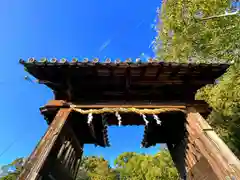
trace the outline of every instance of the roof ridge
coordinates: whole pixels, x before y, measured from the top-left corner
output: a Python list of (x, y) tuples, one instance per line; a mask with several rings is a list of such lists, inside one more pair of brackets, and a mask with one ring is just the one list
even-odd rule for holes
[(84, 64), (167, 64), (172, 65), (170, 64), (183, 65), (229, 65), (232, 63), (220, 63), (216, 62), (208, 63), (202, 63), (194, 62), (190, 61), (185, 63), (180, 62), (169, 62), (155, 58), (148, 58), (147, 61), (144, 61), (140, 58), (135, 58), (135, 60), (134, 62), (131, 58), (127, 58), (123, 61), (122, 61), (119, 59), (118, 58), (113, 61), (112, 62), (111, 58), (106, 58), (105, 61), (100, 61), (100, 59), (98, 58), (94, 58), (91, 60), (90, 60), (87, 58), (82, 58), (80, 61), (76, 58), (72, 58), (71, 61), (69, 61), (65, 58), (58, 59), (56, 58), (52, 58), (49, 60), (46, 58), (42, 58), (39, 60), (38, 61), (34, 58), (30, 58), (26, 61), (22, 59), (19, 60), (19, 63), (24, 65), (27, 64), (40, 64), (38, 65), (45, 64), (79, 64), (77, 63)]

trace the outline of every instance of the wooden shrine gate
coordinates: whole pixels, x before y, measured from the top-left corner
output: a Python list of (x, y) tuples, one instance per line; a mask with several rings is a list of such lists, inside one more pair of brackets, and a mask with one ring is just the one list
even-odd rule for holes
[(107, 125), (144, 125), (145, 129), (142, 144), (145, 148), (150, 147), (158, 143), (166, 143), (180, 175), (182, 179), (199, 180), (220, 180), (234, 177), (240, 180), (240, 162), (216, 134), (204, 119), (210, 111), (204, 102), (194, 100), (194, 95), (199, 88), (207, 84), (214, 83), (214, 79), (223, 74), (229, 65), (224, 64), (176, 64), (157, 62), (151, 59), (142, 64), (138, 58), (134, 64), (129, 58), (124, 62), (117, 60), (113, 62), (108, 58), (103, 64), (96, 59), (90, 62), (86, 59), (80, 62), (75, 59), (69, 62), (64, 59), (58, 61), (54, 59), (48, 61), (44, 59), (37, 61), (32, 58), (27, 61), (20, 60), (28, 72), (38, 80), (38, 82), (46, 85), (53, 90), (55, 98), (39, 109), (50, 126), (47, 131), (27, 161), (19, 179), (24, 180), (74, 180), (80, 165), (84, 144), (93, 144), (104, 147), (109, 147)]

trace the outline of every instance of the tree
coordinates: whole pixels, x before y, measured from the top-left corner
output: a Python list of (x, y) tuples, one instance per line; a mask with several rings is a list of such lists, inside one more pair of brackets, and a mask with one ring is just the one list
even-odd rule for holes
[(78, 173), (78, 180), (85, 180), (89, 179), (94, 180), (115, 180), (117, 175), (115, 171), (111, 168), (108, 162), (102, 157), (91, 156), (89, 157), (84, 157), (81, 163), (80, 169)]
[(159, 21), (156, 27), (158, 34), (155, 40), (155, 51), (158, 58), (167, 61), (175, 61), (186, 62), (190, 60), (200, 62), (226, 61), (229, 62), (239, 60), (240, 52), (240, 43), (239, 39), (240, 33), (240, 19), (238, 15), (234, 16), (230, 16), (208, 19), (210, 20), (200, 20), (197, 16), (207, 17), (224, 13), (226, 9), (229, 9), (231, 2), (230, 0), (223, 0), (219, 1), (213, 0), (194, 0), (190, 1), (186, 0), (166, 0), (162, 5), (161, 9), (158, 16)]
[(208, 17), (224, 13), (225, 10), (233, 10), (232, 2), (229, 0), (223, 0), (219, 1), (213, 0), (194, 0), (190, 1), (184, 0), (166, 0), (162, 5), (161, 9), (159, 12), (159, 21), (156, 28), (158, 32), (158, 34), (155, 40), (155, 50), (157, 58), (167, 61), (187, 62), (189, 61), (209, 63), (216, 63), (227, 62), (233, 64), (222, 77), (217, 80), (215, 84), (208, 85), (197, 91), (196, 99), (206, 101), (213, 109), (208, 118), (208, 120), (218, 133), (238, 157), (240, 157), (240, 129), (239, 125), (240, 121), (240, 67), (239, 63), (240, 61), (240, 20), (239, 15), (214, 18), (210, 18), (207, 20), (201, 20), (202, 17)]
[(149, 155), (133, 153), (124, 153), (118, 156), (115, 161), (116, 169), (119, 173), (120, 175), (120, 179), (137, 180), (174, 180), (178, 179), (178, 174), (176, 169), (173, 164), (171, 157), (168, 151), (164, 150), (161, 150), (160, 152), (155, 155)]
[(11, 163), (7, 165), (2, 168), (3, 169), (6, 171), (7, 171), (6, 174), (7, 175), (1, 178), (0, 179), (1, 180), (16, 180), (17, 178), (20, 174), (22, 170), (24, 163), (24, 158), (18, 158), (16, 159)]
[(167, 150), (161, 150), (160, 152), (154, 155), (139, 154), (134, 152), (126, 152), (119, 155), (115, 160), (114, 165), (115, 163), (115, 168), (109, 166), (108, 161), (101, 157), (92, 156), (83, 158), (82, 162), (77, 178), (79, 180), (115, 180), (119, 179), (136, 180), (174, 180), (178, 179), (178, 174), (176, 169), (174, 166), (173, 162), (169, 153)]
[(199, 90), (196, 95), (196, 98), (200, 100), (204, 100), (214, 109), (208, 118), (208, 119), (215, 129), (221, 136), (226, 143), (233, 151), (239, 158), (240, 156), (240, 98), (240, 63), (236, 63), (231, 66), (223, 76), (218, 79), (216, 84), (207, 85)]
[(125, 152), (121, 154), (115, 159), (114, 164), (116, 167), (120, 168), (124, 168), (124, 167), (129, 161), (129, 160), (135, 156), (137, 156), (137, 153), (133, 152)]

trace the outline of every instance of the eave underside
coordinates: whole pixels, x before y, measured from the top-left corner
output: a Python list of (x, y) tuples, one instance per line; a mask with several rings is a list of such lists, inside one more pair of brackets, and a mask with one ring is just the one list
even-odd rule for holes
[(48, 64), (40, 63), (36, 64), (27, 63), (23, 63), (29, 73), (39, 80), (39, 82), (44, 84), (51, 88), (55, 95), (55, 99), (62, 100), (90, 103), (97, 102), (126, 100), (124, 101), (147, 101), (151, 102), (158, 101), (166, 102), (170, 101), (185, 102), (192, 102), (194, 99), (194, 95), (198, 89), (207, 84), (214, 83), (215, 79), (222, 75), (228, 66), (226, 65), (217, 65), (213, 66), (207, 65), (189, 64), (169, 64), (165, 63), (139, 64), (122, 64), (118, 65), (114, 64), (99, 64), (87, 63), (65, 64)]

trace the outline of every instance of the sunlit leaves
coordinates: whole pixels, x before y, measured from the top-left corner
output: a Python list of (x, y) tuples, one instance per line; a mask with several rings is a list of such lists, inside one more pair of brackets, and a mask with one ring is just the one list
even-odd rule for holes
[[(132, 152), (126, 152), (121, 154), (116, 158), (115, 163), (116, 168), (109, 167), (108, 162), (100, 157), (85, 157), (81, 166), (80, 170), (78, 174), (78, 180), (110, 180), (122, 179), (133, 180), (174, 180), (178, 179), (177, 171), (173, 164), (173, 162), (169, 153), (167, 150), (161, 150), (158, 154), (152, 155), (140, 154)], [(84, 172), (85, 169), (85, 174)]]
[[(129, 153), (124, 153), (117, 158), (118, 163), (120, 164), (124, 164), (124, 166), (121, 166), (117, 168), (117, 170), (120, 174), (120, 179), (124, 179), (133, 180), (137, 179), (156, 180), (169, 180), (173, 179), (174, 180), (178, 178), (177, 170), (176, 169), (173, 164), (171, 157), (168, 151), (164, 150), (161, 150), (160, 152), (155, 155), (151, 156), (151, 155), (138, 154), (134, 153), (134, 156), (129, 156)], [(124, 159), (128, 159), (125, 162)], [(126, 155), (126, 158), (123, 157)]]
[(199, 20), (202, 18), (217, 16), (225, 13), (227, 9), (232, 8), (231, 12), (237, 8), (230, 5), (237, 6), (230, 0), (224, 0), (220, 1), (212, 0), (194, 0), (190, 1), (186, 0), (168, 0), (163, 3), (158, 17), (159, 21), (156, 28), (158, 34), (155, 40), (155, 49), (156, 55), (159, 59), (167, 61), (184, 62), (189, 62), (190, 60), (199, 63), (234, 63), (223, 76), (219, 78), (216, 84), (208, 85), (197, 91), (196, 98), (205, 101), (214, 109), (208, 118), (208, 121), (212, 124), (217, 132), (225, 141), (234, 152), (240, 157), (240, 100), (240, 25), (240, 19), (239, 15), (213, 18), (209, 18), (208, 20)]
[(214, 109), (208, 118), (208, 119), (215, 128), (218, 134), (222, 135), (221, 136), (233, 151), (240, 157), (240, 116), (240, 63), (238, 62), (231, 66), (223, 76), (218, 79), (217, 84), (213, 85), (208, 85), (202, 88), (197, 92), (196, 97), (199, 100), (204, 100)]
[[(0, 180), (17, 180), (17, 178), (20, 174), (23, 168), (24, 158), (18, 158), (11, 163), (5, 166), (8, 170), (8, 171), (8, 175), (4, 176), (5, 177), (0, 178)], [(11, 168), (11, 171), (9, 171), (10, 170)]]
[(192, 57), (199, 57), (197, 61), (206, 62), (211, 62), (212, 58), (216, 57), (220, 60), (228, 61), (239, 58), (240, 54), (238, 50), (240, 47), (239, 35), (240, 31), (240, 20), (239, 16), (223, 17), (204, 21), (196, 19), (196, 16), (206, 17), (224, 13), (226, 9), (230, 6), (230, 0), (217, 1), (213, 0), (194, 0), (190, 1), (184, 0), (167, 0), (162, 6), (159, 16), (159, 23), (157, 24), (158, 34), (155, 41), (155, 47), (157, 56), (166, 61), (176, 61), (187, 62)]
[(81, 163), (81, 165), (80, 170), (79, 170), (77, 179), (80, 180), (87, 180), (85, 179), (94, 180), (115, 180), (117, 175), (117, 173), (115, 173), (114, 169), (112, 169), (107, 161), (102, 157), (99, 157), (92, 156), (88, 157), (84, 157)]

